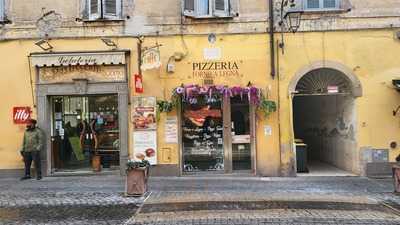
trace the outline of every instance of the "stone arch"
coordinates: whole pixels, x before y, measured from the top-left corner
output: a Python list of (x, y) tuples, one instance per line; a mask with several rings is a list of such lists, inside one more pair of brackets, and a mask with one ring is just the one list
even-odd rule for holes
[(289, 86), (288, 90), (289, 96), (295, 93), (296, 87), (301, 78), (310, 72), (316, 70), (326, 68), (336, 70), (342, 73), (347, 78), (351, 85), (351, 92), (354, 98), (355, 97), (361, 97), (363, 93), (361, 83), (357, 76), (353, 73), (353, 71), (344, 65), (340, 63), (332, 61), (316, 61), (318, 62), (311, 63), (311, 64), (304, 67), (297, 72), (289, 84)]

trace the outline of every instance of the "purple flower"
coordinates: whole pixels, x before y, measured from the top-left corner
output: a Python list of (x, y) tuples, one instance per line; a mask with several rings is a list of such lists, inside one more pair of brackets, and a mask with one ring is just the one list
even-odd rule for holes
[(242, 95), (243, 89), (241, 87), (237, 86), (231, 88), (231, 92), (233, 96)]
[(177, 88), (176, 89), (176, 93), (179, 94), (183, 94), (185, 90), (183, 87), (179, 87)]
[(208, 87), (200, 87), (199, 92), (199, 94), (207, 94), (208, 92)]

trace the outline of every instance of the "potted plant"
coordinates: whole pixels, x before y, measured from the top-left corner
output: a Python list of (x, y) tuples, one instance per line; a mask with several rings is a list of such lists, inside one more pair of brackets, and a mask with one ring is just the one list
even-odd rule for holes
[(126, 165), (126, 174), (127, 172), (126, 181), (126, 196), (143, 196), (147, 192), (148, 188), (147, 183), (149, 175), (150, 162), (144, 158), (154, 156), (156, 150), (152, 149), (148, 149), (145, 151), (145, 155), (141, 153), (137, 153), (135, 156), (138, 160), (133, 159), (129, 159)]

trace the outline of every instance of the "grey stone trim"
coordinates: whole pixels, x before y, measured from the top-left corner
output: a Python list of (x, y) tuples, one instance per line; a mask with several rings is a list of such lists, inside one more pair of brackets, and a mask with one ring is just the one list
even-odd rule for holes
[(125, 163), (128, 157), (128, 107), (128, 83), (124, 82), (117, 82), (115, 83), (88, 83), (84, 93), (76, 89), (75, 83), (61, 84), (37, 84), (37, 104), (38, 126), (43, 129), (46, 137), (46, 150), (42, 152), (42, 170), (44, 175), (49, 175), (52, 173), (51, 168), (51, 142), (50, 138), (51, 130), (51, 105), (49, 100), (49, 96), (66, 95), (82, 95), (111, 94), (118, 94), (119, 115), (120, 133), (120, 173), (125, 174)]
[[(0, 179), (7, 178), (18, 178), (23, 176), (24, 174), (24, 169), (1, 169), (0, 172)], [(35, 174), (32, 169), (31, 174), (32, 175), (34, 175)]]
[(298, 81), (305, 75), (309, 72), (313, 70), (325, 68), (328, 68), (336, 70), (342, 72), (347, 78), (351, 83), (352, 87), (352, 93), (354, 97), (361, 97), (363, 94), (361, 82), (351, 69), (344, 65), (338, 62), (330, 61), (324, 60), (326, 61), (317, 61), (310, 64), (300, 69), (293, 77), (290, 83), (288, 89), (288, 93), (290, 97), (295, 91)]
[(151, 167), (150, 170), (150, 177), (153, 176), (163, 176), (161, 177), (168, 176), (180, 176), (181, 173), (180, 168), (178, 164), (159, 164), (161, 165), (156, 165)]

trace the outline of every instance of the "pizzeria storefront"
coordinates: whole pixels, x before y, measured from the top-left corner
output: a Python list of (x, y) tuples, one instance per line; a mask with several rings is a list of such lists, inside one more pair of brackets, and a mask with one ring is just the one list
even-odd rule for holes
[(94, 164), (98, 164), (99, 171), (122, 170), (119, 165), (124, 165), (128, 155), (128, 96), (127, 59), (129, 55), (129, 51), (116, 51), (108, 52), (103, 52), (31, 53), (30, 58), (32, 65), (36, 70), (36, 87), (38, 124), (46, 133), (46, 143), (47, 147), (42, 158), (42, 165), (47, 173), (47, 175), (68, 172), (86, 172), (93, 171)]
[[(137, 99), (146, 99), (155, 98), (157, 106), (156, 125), (149, 125), (147, 129), (155, 128), (152, 135), (141, 136), (140, 132), (147, 126), (145, 121), (151, 120), (149, 112), (140, 112), (145, 108), (133, 109), (131, 112), (139, 114), (132, 119), (135, 125), (133, 143), (134, 153), (140, 147), (142, 152), (145, 146), (155, 148), (157, 152), (157, 158), (153, 163), (152, 174), (163, 176), (230, 174), (238, 174), (276, 176), (279, 172), (280, 157), (278, 142), (277, 108), (276, 103), (277, 91), (276, 87), (277, 81), (272, 79), (265, 64), (268, 59), (264, 45), (256, 44), (264, 41), (261, 35), (253, 40), (242, 41), (240, 35), (223, 36), (218, 43), (209, 43), (207, 36), (185, 37), (184, 41), (190, 55), (176, 50), (179, 48), (173, 38), (146, 39), (142, 44), (142, 71), (140, 83), (144, 89), (133, 93)], [(240, 43), (248, 47), (238, 52), (236, 46)], [(145, 144), (142, 137), (148, 137), (156, 139)]]

